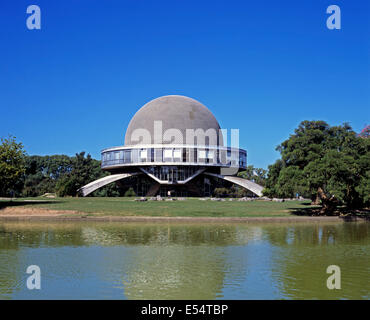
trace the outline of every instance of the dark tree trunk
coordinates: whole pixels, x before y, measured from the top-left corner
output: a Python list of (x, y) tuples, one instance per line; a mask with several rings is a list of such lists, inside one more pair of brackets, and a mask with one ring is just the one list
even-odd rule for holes
[(318, 193), (315, 194), (317, 195), (312, 196), (311, 201), (311, 205), (320, 205), (321, 199), (320, 201), (320, 197)]
[(321, 187), (319, 187), (318, 190), (318, 195), (321, 201), (322, 207), (321, 211), (320, 209), (320, 214), (323, 215), (333, 215), (338, 203), (334, 196), (330, 197), (330, 198), (326, 195)]

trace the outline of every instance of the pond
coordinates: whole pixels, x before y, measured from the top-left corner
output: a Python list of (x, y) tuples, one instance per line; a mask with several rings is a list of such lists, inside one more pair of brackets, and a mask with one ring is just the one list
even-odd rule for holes
[[(365, 222), (315, 223), (281, 223), (199, 224), (94, 222), (0, 222), (0, 299), (370, 299), (370, 223)], [(26, 285), (29, 275), (26, 271), (29, 265), (38, 265), (41, 271), (41, 289), (29, 290)], [(329, 265), (339, 266), (341, 273), (341, 289), (328, 290), (326, 282), (329, 275), (326, 271)]]

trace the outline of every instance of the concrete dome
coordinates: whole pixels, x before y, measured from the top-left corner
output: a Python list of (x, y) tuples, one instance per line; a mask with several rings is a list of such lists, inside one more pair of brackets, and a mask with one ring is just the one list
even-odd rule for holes
[[(149, 144), (158, 143), (158, 131), (154, 132), (154, 121), (160, 121), (162, 126), (162, 143), (167, 144), (171, 143), (178, 144), (179, 140), (184, 144), (192, 145), (192, 141), (188, 141), (186, 134), (186, 129), (201, 130), (195, 131), (196, 140), (195, 144), (200, 145), (205, 144), (200, 141), (206, 141), (206, 144), (223, 146), (223, 139), (219, 132), (220, 127), (218, 122), (211, 112), (203, 105), (199, 102), (189, 97), (174, 95), (170, 95), (157, 98), (149, 102), (139, 109), (131, 120), (128, 126), (125, 137), (125, 146), (144, 144)], [(214, 129), (207, 132), (217, 132), (217, 140), (208, 137), (206, 131), (210, 129)], [(145, 130), (150, 134), (150, 140), (142, 135)], [(158, 128), (158, 122), (156, 122), (156, 128)]]

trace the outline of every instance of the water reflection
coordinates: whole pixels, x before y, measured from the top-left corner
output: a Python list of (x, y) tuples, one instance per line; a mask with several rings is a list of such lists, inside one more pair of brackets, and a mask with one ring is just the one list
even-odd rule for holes
[[(274, 228), (266, 228), (266, 234), (269, 242), (275, 246), (272, 269), (274, 278), (279, 285), (279, 289), (287, 298), (300, 299), (370, 299), (370, 232), (369, 223), (344, 223), (342, 224), (323, 225), (317, 224), (304, 227), (290, 227), (282, 228), (278, 231)], [(328, 290), (326, 286), (326, 280), (328, 276), (325, 269), (330, 265), (336, 265), (341, 268), (342, 278), (342, 290)]]
[[(36, 299), (41, 298), (66, 299), (215, 299), (219, 298), (234, 299), (304, 299), (369, 298), (370, 244), (370, 223), (300, 224), (159, 224), (82, 223), (9, 222), (0, 224), (0, 298)], [(342, 268), (342, 290), (333, 292), (326, 289), (326, 266), (336, 264)], [(42, 290), (27, 291), (25, 270), (29, 264), (38, 264), (42, 271)]]

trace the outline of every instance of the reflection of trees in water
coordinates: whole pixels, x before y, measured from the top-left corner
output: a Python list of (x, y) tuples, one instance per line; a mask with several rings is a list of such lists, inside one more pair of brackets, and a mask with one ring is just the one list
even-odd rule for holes
[[(116, 278), (109, 281), (115, 282), (115, 286), (121, 287), (127, 298), (156, 298), (160, 299), (175, 298), (194, 298), (213, 299), (223, 290), (226, 272), (228, 279), (242, 279), (244, 270), (237, 262), (228, 256), (228, 246), (244, 246), (249, 240), (261, 237), (261, 229), (235, 225), (191, 225), (135, 224), (101, 223), (97, 224), (77, 223), (72, 224), (64, 223), (4, 223), (1, 229), (7, 234), (0, 239), (0, 247), (13, 256), (12, 262), (5, 262), (7, 270), (16, 270), (20, 248), (29, 247), (92, 246), (108, 246), (112, 249), (104, 251), (99, 250), (99, 258), (95, 263), (94, 270), (101, 279), (106, 280), (112, 270)], [(15, 284), (3, 283), (2, 288), (13, 288)], [(78, 263), (78, 269), (84, 264)]]
[(241, 228), (236, 225), (174, 225), (170, 224), (166, 225), (161, 224), (149, 225), (144, 225), (134, 225), (116, 226), (112, 225), (99, 227), (94, 226), (89, 228), (89, 226), (82, 228), (82, 236), (86, 244), (137, 245), (155, 245), (178, 244), (185, 246), (196, 246), (205, 244), (211, 246), (243, 245), (252, 239), (260, 238), (262, 233), (260, 228)]
[(241, 228), (235, 225), (151, 225), (147, 226), (142, 225), (119, 227), (112, 231), (111, 227), (96, 228), (84, 228), (83, 233), (86, 242), (108, 244), (126, 244), (128, 249), (121, 254), (115, 255), (114, 260), (115, 267), (122, 270), (122, 282), (116, 286), (121, 286), (126, 297), (130, 299), (213, 299), (221, 295), (226, 275), (229, 280), (242, 278), (245, 271), (239, 264), (237, 260), (230, 260), (228, 252), (230, 246), (243, 246), (250, 240), (260, 237), (262, 233), (260, 228)]
[(51, 228), (50, 225), (19, 222), (0, 223), (0, 298), (11, 298), (16, 291), (25, 290), (26, 272), (27, 264), (24, 262), (27, 257), (27, 248), (42, 247), (51, 247), (68, 245), (69, 246), (77, 246), (82, 244), (81, 233), (76, 228), (71, 233), (69, 226), (57, 225)]
[(277, 225), (266, 227), (264, 228), (264, 232), (271, 244), (279, 246), (292, 245), (290, 244), (308, 246), (315, 245), (342, 244), (354, 243), (359, 244), (368, 244), (369, 242), (370, 232), (369, 223), (344, 223), (322, 224), (316, 223), (318, 224), (298, 224), (280, 225), (282, 226)]
[(21, 247), (50, 247), (70, 245), (75, 246), (83, 245), (83, 239), (81, 235), (81, 226), (70, 224), (56, 223), (52, 224), (48, 223), (14, 222), (0, 223), (0, 249), (18, 249)]
[[(230, 224), (148, 224), (94, 223), (19, 223), (0, 223), (0, 297), (10, 296), (17, 290), (24, 290), (24, 264), (32, 253), (28, 248), (46, 247), (44, 248), (67, 247), (54, 252), (56, 257), (50, 257), (51, 250), (38, 251), (39, 257), (60, 277), (69, 277), (79, 283), (79, 279), (88, 276), (114, 287), (128, 298), (145, 299), (181, 299), (185, 298), (202, 299), (211, 299), (221, 296), (225, 287), (236, 287), (240, 292), (253, 295), (250, 285), (261, 288), (254, 282), (266, 278), (265, 285), (270, 282), (279, 292), (278, 296), (296, 298), (369, 298), (368, 277), (370, 270), (369, 259), (370, 233), (370, 223), (304, 224), (262, 224), (258, 225)], [(340, 266), (342, 271), (342, 290), (334, 292), (326, 289), (326, 267), (332, 264)], [(246, 245), (261, 240), (263, 245), (258, 247)], [(90, 246), (89, 250), (85, 250), (82, 246)], [(259, 268), (263, 274), (258, 276)], [(264, 294), (269, 290), (262, 288)], [(244, 288), (237, 287), (246, 284)], [(67, 249), (71, 247), (79, 249)]]
[[(1, 243), (0, 245), (0, 299), (10, 299), (12, 294), (14, 290), (16, 290), (19, 285), (20, 279), (20, 275), (18, 271), (19, 269), (19, 262), (18, 255), (14, 254), (14, 250), (5, 250), (1, 249)], [(3, 237), (0, 230), (0, 239)]]
[[(273, 275), (283, 295), (295, 299), (335, 299), (339, 298), (362, 299), (370, 297), (370, 287), (369, 282), (370, 262), (370, 223), (343, 223), (337, 224), (294, 225), (277, 228), (264, 228), (265, 234), (271, 244), (276, 246), (272, 260)], [(342, 276), (342, 290), (327, 290), (326, 281), (329, 276), (326, 272), (326, 268), (330, 265), (337, 265), (341, 268)]]
[(119, 223), (68, 223), (62, 222), (54, 223), (9, 222), (0, 224), (0, 241), (1, 249), (17, 249), (20, 247), (45, 247), (68, 246), (99, 245), (151, 245), (180, 244), (185, 246), (204, 245), (224, 246), (233, 245), (244, 245), (249, 241), (259, 239), (262, 235), (261, 227), (252, 227), (240, 226), (233, 224), (223, 224), (225, 225), (213, 224), (206, 225), (190, 224), (186, 225), (180, 224), (127, 224), (123, 225)]

